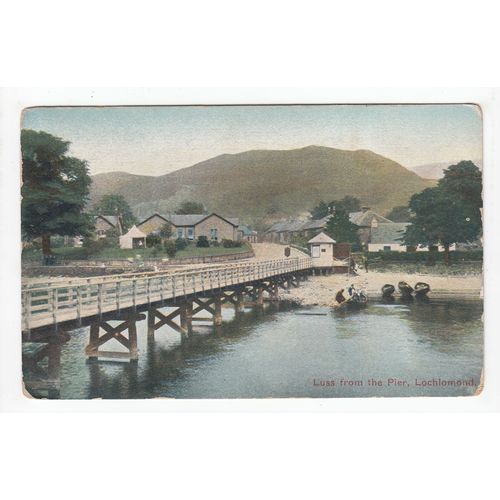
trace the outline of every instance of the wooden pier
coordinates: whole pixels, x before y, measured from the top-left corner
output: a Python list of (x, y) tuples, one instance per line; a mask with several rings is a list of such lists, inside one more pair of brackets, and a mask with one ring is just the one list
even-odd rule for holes
[[(35, 335), (42, 335), (49, 339), (51, 335), (83, 326), (90, 326), (90, 339), (84, 353), (90, 358), (123, 358), (133, 360), (138, 358), (136, 322), (148, 318), (148, 337), (154, 338), (155, 332), (165, 325), (184, 336), (190, 333), (195, 322), (221, 325), (223, 304), (232, 304), (238, 313), (246, 306), (263, 306), (264, 298), (277, 301), (279, 288), (295, 286), (311, 272), (312, 262), (310, 258), (290, 258), (285, 259), (262, 261), (249, 261), (242, 263), (202, 267), (195, 269), (97, 277), (80, 279), (68, 278), (50, 280), (36, 279), (22, 285), (22, 313), (23, 339), (29, 341)], [(111, 339), (115, 339), (126, 348), (126, 352), (117, 352), (99, 349)], [(171, 308), (167, 313), (161, 308)]]

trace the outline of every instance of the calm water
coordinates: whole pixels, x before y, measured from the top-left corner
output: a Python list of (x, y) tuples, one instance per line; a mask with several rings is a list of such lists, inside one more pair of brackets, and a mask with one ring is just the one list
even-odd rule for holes
[[(224, 324), (217, 328), (194, 323), (195, 333), (188, 339), (181, 342), (180, 335), (165, 326), (155, 332), (155, 340), (148, 342), (146, 321), (138, 322), (139, 359), (137, 363), (103, 361), (87, 362), (83, 351), (89, 336), (88, 327), (72, 331), (70, 340), (63, 345), (61, 353), (60, 397), (64, 399), (111, 398), (150, 398), (157, 397), (190, 398), (333, 397), (374, 396), (449, 396), (473, 394), (480, 379), (483, 355), (482, 302), (432, 299), (427, 303), (393, 304), (371, 303), (364, 310), (340, 313), (324, 308), (297, 309), (269, 306), (263, 311), (249, 309), (237, 315), (230, 309), (223, 309)], [(416, 381), (433, 380), (473, 380), (474, 386), (417, 386)], [(377, 380), (376, 385), (368, 385), (370, 379)], [(23, 347), (30, 350), (31, 343)], [(111, 342), (104, 347), (111, 349)]]

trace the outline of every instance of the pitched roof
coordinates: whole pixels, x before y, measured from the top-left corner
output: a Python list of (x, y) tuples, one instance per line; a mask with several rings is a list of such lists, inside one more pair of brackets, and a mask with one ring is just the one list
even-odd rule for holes
[(378, 214), (372, 210), (361, 211), (353, 212), (349, 213), (349, 221), (359, 226), (370, 226), (373, 219), (375, 219), (380, 223), (391, 223), (392, 221)]
[(308, 241), (308, 243), (336, 243), (336, 241), (331, 238), (323, 232), (322, 232), (317, 235)]
[(244, 236), (248, 236), (252, 235), (257, 234), (256, 231), (251, 230), (248, 226), (244, 225), (239, 225), (238, 230), (240, 230)]
[(136, 225), (133, 225), (129, 231), (124, 235), (121, 237), (140, 238), (145, 238), (146, 236), (146, 234), (141, 231)]
[(239, 218), (226, 218), (216, 213), (204, 214), (163, 214), (155, 213), (138, 223), (141, 225), (148, 220), (155, 216), (158, 216), (169, 222), (173, 225), (177, 227), (182, 226), (193, 226), (199, 223), (203, 220), (213, 215), (214, 215), (228, 222), (232, 225), (236, 227), (239, 225)]
[(399, 223), (391, 222), (389, 223), (379, 223), (377, 227), (372, 228), (371, 235), (370, 243), (379, 244), (402, 244), (401, 238), (402, 238), (405, 232), (407, 226), (412, 223)]
[(290, 232), (307, 230), (312, 229), (323, 229), (330, 216), (326, 217), (321, 219), (311, 220), (297, 220), (291, 219), (277, 222), (272, 225), (266, 232)]
[(94, 217), (94, 220), (98, 218), (102, 218), (103, 219), (110, 224), (115, 227), (116, 227), (119, 221), (119, 220), (118, 216), (112, 215), (98, 215)]

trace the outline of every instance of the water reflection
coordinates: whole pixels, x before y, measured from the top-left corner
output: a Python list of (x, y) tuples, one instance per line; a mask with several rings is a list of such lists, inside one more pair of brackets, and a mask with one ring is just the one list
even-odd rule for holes
[(432, 299), (427, 301), (370, 303), (367, 308), (338, 314), (323, 308), (313, 308), (310, 315), (300, 313), (285, 305), (267, 304), (265, 308), (246, 309), (236, 313), (230, 308), (223, 308), (223, 325), (216, 327), (210, 324), (194, 323), (194, 331), (187, 338), (164, 326), (156, 331), (154, 337), (147, 334), (147, 320), (137, 322), (139, 357), (137, 362), (85, 360), (84, 349), (89, 335), (87, 327), (71, 332), (71, 338), (52, 342), (47, 352), (52, 354), (33, 362), (33, 348), (25, 342), (23, 364), (26, 385), (33, 397), (90, 398), (140, 398), (163, 397), (190, 398), (317, 397), (440, 395), (472, 394), (475, 388), (434, 388), (430, 389), (387, 387), (315, 387), (313, 381), (321, 378), (366, 380), (370, 377), (401, 377), (411, 381), (418, 377), (479, 378), (482, 365), (482, 302), (442, 301)]

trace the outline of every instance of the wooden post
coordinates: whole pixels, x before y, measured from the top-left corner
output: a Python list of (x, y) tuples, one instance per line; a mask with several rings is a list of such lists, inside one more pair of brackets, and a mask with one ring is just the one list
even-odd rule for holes
[(137, 334), (136, 323), (135, 318), (130, 318), (128, 325), (129, 341), (129, 345), (130, 357), (131, 361), (138, 361), (138, 353)]
[(147, 315), (148, 326), (147, 331), (148, 338), (154, 339), (155, 333), (154, 335), (155, 329), (155, 312), (153, 309), (149, 309)]
[(194, 301), (190, 300), (185, 304), (185, 310), (186, 328), (189, 333), (193, 332), (192, 331), (192, 327), (193, 309), (193, 302)]
[(221, 325), (222, 323), (222, 305), (221, 298), (220, 294), (217, 294), (215, 298), (214, 305), (215, 312), (214, 317), (214, 324), (217, 325)]
[(244, 307), (243, 298), (243, 294), (240, 288), (235, 293), (235, 300), (236, 298), (235, 305), (235, 312), (238, 312), (236, 313), (243, 311)]
[(256, 303), (257, 306), (262, 307), (264, 303), (263, 298), (263, 287), (258, 285), (256, 290), (257, 294)]

